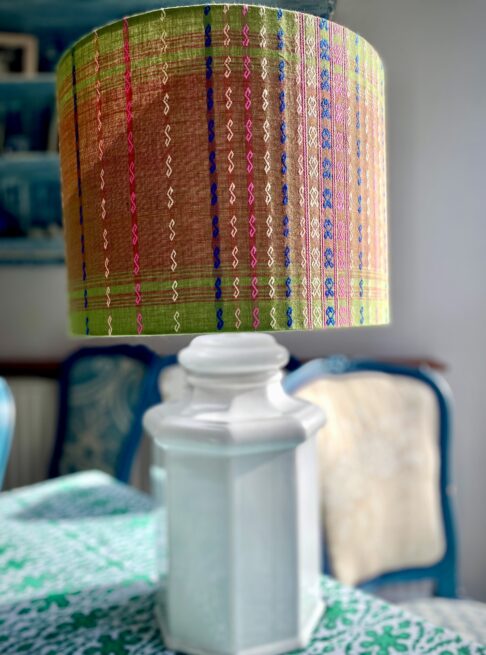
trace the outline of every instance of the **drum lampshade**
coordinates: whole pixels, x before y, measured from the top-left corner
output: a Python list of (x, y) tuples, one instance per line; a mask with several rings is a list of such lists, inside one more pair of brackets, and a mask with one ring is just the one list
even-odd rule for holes
[(71, 329), (75, 334), (114, 335), (317, 329), (382, 324), (388, 322), (388, 290), (384, 100), (383, 65), (375, 50), (362, 38), (344, 27), (308, 14), (258, 6), (214, 4), (152, 11), (114, 22), (82, 38), (60, 60), (57, 77), (63, 205)]

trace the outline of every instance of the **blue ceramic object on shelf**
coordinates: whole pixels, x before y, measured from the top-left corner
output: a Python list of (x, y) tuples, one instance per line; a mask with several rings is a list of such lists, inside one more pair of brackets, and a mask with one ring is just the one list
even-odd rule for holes
[(34, 77), (27, 77), (20, 75), (13, 75), (0, 79), (0, 124), (2, 128), (0, 135), (0, 153), (16, 151), (44, 151), (57, 148), (55, 117), (55, 77), (50, 74), (40, 74)]
[(64, 258), (59, 170), (59, 158), (57, 153), (14, 153), (0, 157), (0, 264), (27, 263), (45, 263), (62, 262)]
[[(30, 34), (37, 38), (39, 46), (39, 74), (33, 77), (16, 75), (0, 78), (0, 264), (37, 263), (62, 263), (65, 257), (62, 238), (59, 169), (57, 150), (57, 131), (55, 111), (55, 86), (53, 72), (62, 52), (73, 42), (96, 27), (125, 16), (163, 7), (192, 4), (201, 4), (201, 0), (91, 0), (27, 0), (15, 3), (11, 0), (0, 0), (0, 25), (2, 31)], [(267, 0), (260, 4), (304, 11), (328, 17), (332, 14), (336, 0), (322, 0), (318, 2), (291, 0)]]
[(0, 224), (4, 236), (28, 236), (34, 230), (42, 230), (53, 224), (62, 225), (59, 172), (59, 157), (57, 153), (16, 153), (0, 157), (0, 211), (2, 216), (15, 216), (16, 222), (13, 231), (9, 233), (5, 228), (5, 223)]

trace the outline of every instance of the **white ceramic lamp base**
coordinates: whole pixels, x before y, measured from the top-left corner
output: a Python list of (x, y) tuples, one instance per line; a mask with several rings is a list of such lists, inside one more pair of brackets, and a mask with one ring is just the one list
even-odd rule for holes
[(154, 469), (155, 493), (160, 503), (160, 526), (158, 542), (159, 580), (157, 615), (168, 648), (198, 655), (270, 655), (305, 647), (324, 609), (320, 593), (320, 565), (321, 559), (315, 434), (325, 419), (318, 408), (287, 395), (281, 386), (281, 368), (288, 361), (288, 352), (266, 333), (199, 336), (178, 356), (189, 377), (190, 391), (182, 402), (158, 405), (147, 412), (143, 421), (154, 441)]

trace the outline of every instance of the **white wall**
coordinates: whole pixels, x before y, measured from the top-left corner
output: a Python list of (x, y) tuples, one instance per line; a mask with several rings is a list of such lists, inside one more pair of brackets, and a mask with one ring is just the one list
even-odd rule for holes
[[(349, 354), (429, 356), (449, 363), (448, 377), (455, 396), (454, 472), (458, 488), (457, 510), (461, 541), (461, 563), (464, 586), (470, 595), (486, 601), (486, 438), (485, 429), (486, 349), (484, 344), (486, 320), (486, 199), (486, 89), (484, 69), (486, 65), (486, 0), (339, 0), (336, 20), (359, 32), (376, 46), (386, 63), (388, 98), (389, 184), (393, 323), (390, 327), (322, 333), (283, 335), (281, 339), (295, 355), (308, 356), (338, 352)], [(78, 344), (66, 338), (65, 282), (63, 268), (0, 268), (0, 359), (36, 358), (42, 359), (60, 357)], [(147, 339), (148, 344), (160, 352), (174, 352), (188, 341), (183, 337)]]
[(375, 352), (382, 351), (426, 354), (445, 360), (450, 366), (448, 378), (455, 396), (456, 412), (453, 460), (458, 492), (457, 514), (461, 540), (461, 566), (466, 592), (486, 601), (486, 412), (483, 398), (486, 387), (486, 204), (484, 198), (486, 183), (486, 90), (484, 70), (486, 63), (486, 0), (339, 0), (336, 20), (359, 32), (374, 44), (384, 59), (387, 73), (388, 106), (389, 172), (393, 325), (391, 329), (370, 336), (357, 333), (337, 339), (336, 348)]

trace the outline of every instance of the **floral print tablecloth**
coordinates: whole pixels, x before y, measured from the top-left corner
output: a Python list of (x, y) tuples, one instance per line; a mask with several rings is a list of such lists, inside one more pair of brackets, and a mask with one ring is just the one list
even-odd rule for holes
[[(0, 654), (11, 655), (20, 653), (36, 655), (151, 655), (169, 653), (163, 643), (154, 619), (155, 560), (154, 555), (154, 515), (151, 499), (97, 471), (68, 476), (0, 495)], [(466, 642), (457, 635), (427, 623), (397, 607), (342, 585), (329, 578), (323, 578), (322, 587), (327, 609), (306, 652), (310, 655), (332, 654), (393, 655), (404, 653), (420, 653), (438, 655), (463, 655), (486, 654), (486, 647)]]

